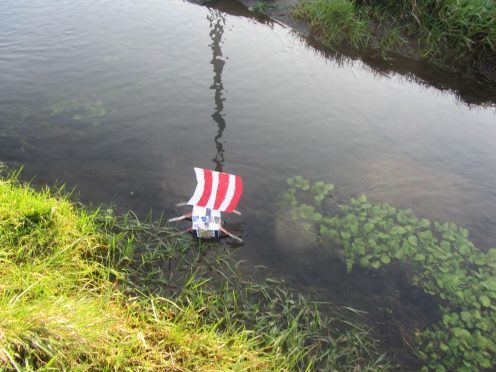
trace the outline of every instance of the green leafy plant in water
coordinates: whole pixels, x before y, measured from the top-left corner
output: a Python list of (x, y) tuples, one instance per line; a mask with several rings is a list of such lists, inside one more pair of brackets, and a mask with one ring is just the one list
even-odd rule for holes
[(451, 223), (440, 223), (417, 217), (412, 210), (395, 208), (386, 203), (370, 203), (365, 195), (350, 199), (349, 204), (339, 205), (338, 212), (327, 214), (320, 210), (322, 194), (326, 197), (333, 188), (320, 181), (313, 184), (299, 175), (288, 179), (289, 189), (283, 196), (283, 202), (289, 202), (292, 211), (289, 215), (316, 225), (320, 240), (332, 239), (343, 247), (348, 271), (356, 264), (369, 269), (377, 269), (398, 260), (409, 268), (411, 282), (426, 292), (443, 300), (442, 312), (443, 320), (431, 329), (420, 331), (416, 334), (419, 347), (417, 353), (426, 365), (423, 369), (468, 371), (474, 369), (495, 367), (496, 353), (496, 248), (485, 253), (477, 249), (469, 237), (468, 231)]
[[(289, 201), (296, 201), (295, 195), (297, 190), (308, 191), (313, 198), (313, 203), (320, 206), (322, 202), (328, 194), (334, 190), (334, 185), (320, 181), (316, 182), (312, 184), (301, 176), (297, 175), (288, 179), (287, 182), (290, 187), (288, 191), (285, 196)], [(294, 202), (290, 203), (294, 205)]]
[(77, 99), (68, 100), (60, 101), (50, 106), (48, 110), (51, 116), (54, 116), (64, 114), (71, 116), (74, 121), (90, 121), (107, 116), (107, 110), (104, 104), (101, 100), (88, 101), (84, 101)]

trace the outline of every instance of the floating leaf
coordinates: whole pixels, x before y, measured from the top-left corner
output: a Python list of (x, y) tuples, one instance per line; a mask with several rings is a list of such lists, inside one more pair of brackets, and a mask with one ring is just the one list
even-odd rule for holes
[(386, 255), (382, 255), (380, 258), (381, 261), (385, 264), (389, 264), (391, 261), (390, 257)]
[(313, 216), (313, 221), (317, 222), (317, 223), (322, 221), (322, 215), (319, 213), (314, 213)]
[(419, 222), (419, 226), (420, 226), (424, 228), (429, 228), (431, 224), (429, 220), (425, 219), (421, 219)]
[(359, 227), (358, 223), (355, 223), (351, 225), (350, 228), (350, 229), (353, 234), (357, 234)]
[(480, 335), (476, 335), (475, 337), (475, 341), (480, 348), (485, 349), (489, 345), (489, 341), (487, 338)]
[(425, 260), (425, 256), (422, 254), (418, 254), (420, 253), (416, 254), (415, 253), (414, 260), (417, 261), (423, 261)]
[(378, 269), (381, 265), (380, 261), (373, 261), (371, 264), (372, 267), (376, 269)]
[(367, 198), (366, 195), (362, 195), (357, 199), (359, 203), (365, 203), (367, 202)]
[(376, 205), (371, 208), (370, 212), (372, 215), (373, 216), (378, 217), (382, 215), (383, 213), (383, 209)]
[(471, 250), (467, 245), (463, 245), (459, 247), (459, 251), (464, 255), (468, 255), (471, 251)]
[(451, 348), (455, 349), (459, 347), (460, 343), (458, 339), (454, 337), (452, 338), (451, 338), (448, 344)]
[(408, 241), (412, 246), (417, 247), (418, 243), (418, 241), (417, 237), (412, 235), (413, 236), (409, 236)]
[(479, 358), (478, 361), (479, 365), (484, 368), (489, 368), (493, 366), (492, 361), (487, 358)]
[(366, 223), (363, 227), (365, 233), (367, 233), (371, 232), (374, 228), (374, 224), (370, 223)]
[(479, 301), (483, 306), (488, 307), (490, 306), (491, 302), (489, 298), (490, 297), (488, 297), (484, 295), (479, 297)]
[(490, 291), (495, 291), (496, 293), (496, 278), (492, 278), (488, 280), (481, 283), (484, 287)]
[(451, 244), (447, 241), (442, 241), (440, 244), (440, 248), (445, 251), (449, 251), (451, 248)]
[(454, 335), (459, 338), (466, 339), (471, 338), (471, 336), (470, 332), (465, 329), (458, 327), (456, 327), (452, 329)]
[(472, 314), (467, 311), (462, 311), (460, 315), (461, 319), (465, 322), (468, 323), (472, 318)]
[(366, 251), (365, 246), (362, 241), (362, 243), (356, 244), (355, 242), (353, 245), (354, 247), (356, 252), (361, 255), (364, 255)]
[[(473, 263), (479, 266), (485, 266), (486, 264), (486, 260), (484, 255), (482, 254), (475, 254), (471, 256), (470, 259)], [(496, 286), (494, 290), (496, 291)]]
[(315, 202), (319, 204), (324, 200), (324, 195), (318, 195), (314, 197)]
[(395, 235), (402, 235), (406, 233), (406, 231), (403, 227), (399, 226), (395, 226), (391, 229), (391, 233)]

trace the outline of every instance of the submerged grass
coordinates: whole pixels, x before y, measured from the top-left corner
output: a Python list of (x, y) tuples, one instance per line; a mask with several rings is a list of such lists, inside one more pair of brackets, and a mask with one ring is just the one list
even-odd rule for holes
[(128, 281), (132, 283), (131, 296), (173, 298), (177, 307), (171, 311), (187, 308), (195, 310), (203, 324), (214, 325), (217, 330), (230, 333), (246, 329), (263, 349), (269, 352), (284, 355), (287, 370), (310, 370), (316, 368), (324, 370), (360, 368), (364, 370), (389, 369), (389, 361), (377, 351), (378, 343), (373, 337), (370, 328), (366, 327), (359, 313), (352, 309), (327, 303), (318, 303), (308, 300), (295, 289), (283, 281), (272, 279), (263, 268), (252, 269), (250, 274), (243, 270), (243, 262), (232, 257), (229, 250), (218, 246), (195, 243), (194, 249), (184, 250), (184, 244), (171, 244), (170, 236), (177, 233), (163, 227), (160, 222), (147, 221), (143, 224), (133, 214), (115, 219), (108, 219), (110, 231), (132, 233), (140, 244), (138, 250), (123, 257), (122, 253), (127, 249), (119, 249), (111, 260), (122, 262), (121, 270), (129, 273)]
[(393, 52), (419, 57), (450, 70), (483, 74), (494, 80), (496, 56), (496, 2), (489, 0), (372, 0), (302, 0), (295, 9), (294, 14), (307, 20), (318, 37), (327, 45), (333, 47), (345, 45), (380, 53), (384, 57)]
[(72, 203), (61, 193), (54, 193), (47, 189), (36, 191), (18, 181), (15, 175), (0, 180), (0, 369), (110, 369), (193, 370), (259, 370), (350, 369), (359, 366), (363, 369), (387, 368), (387, 361), (376, 350), (376, 342), (353, 312), (327, 304), (326, 316), (320, 312), (318, 304), (311, 302), (281, 283), (268, 280), (257, 283), (243, 279), (239, 263), (219, 248), (195, 243), (159, 222), (141, 222), (133, 214), (117, 217), (109, 210), (100, 210), (90, 213)]

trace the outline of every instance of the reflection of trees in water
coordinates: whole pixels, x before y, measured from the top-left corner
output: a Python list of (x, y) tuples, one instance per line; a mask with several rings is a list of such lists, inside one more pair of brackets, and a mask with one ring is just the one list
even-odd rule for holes
[(217, 124), (218, 128), (217, 133), (214, 139), (216, 146), (216, 156), (212, 159), (216, 165), (215, 169), (218, 171), (222, 171), (222, 165), (224, 162), (224, 149), (223, 142), (221, 141), (223, 133), (226, 127), (226, 123), (222, 112), (224, 108), (223, 101), (224, 103), (223, 91), (222, 74), (225, 62), (222, 58), (222, 51), (220, 45), (222, 40), (222, 36), (224, 31), (225, 19), (222, 13), (218, 10), (210, 9), (210, 13), (207, 17), (210, 23), (210, 32), (209, 34), (212, 41), (210, 45), (212, 52), (212, 59), (210, 63), (213, 65), (214, 76), (213, 83), (210, 88), (210, 89), (214, 90), (214, 99), (215, 105), (214, 112), (211, 117)]

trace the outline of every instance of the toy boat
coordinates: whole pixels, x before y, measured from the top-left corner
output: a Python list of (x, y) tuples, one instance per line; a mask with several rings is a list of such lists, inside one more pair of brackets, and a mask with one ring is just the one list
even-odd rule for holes
[(192, 205), (192, 212), (168, 220), (172, 222), (191, 218), (192, 226), (186, 231), (191, 232), (194, 237), (199, 238), (208, 239), (212, 238), (219, 239), (222, 233), (242, 242), (241, 238), (231, 233), (222, 227), (222, 212), (242, 214), (235, 209), (241, 197), (243, 190), (243, 185), (241, 177), (236, 175), (206, 169), (194, 168), (197, 180), (197, 185), (194, 193), (188, 202), (176, 204), (176, 206)]

